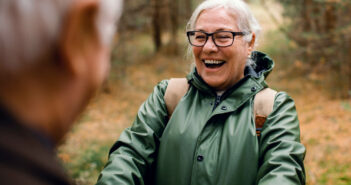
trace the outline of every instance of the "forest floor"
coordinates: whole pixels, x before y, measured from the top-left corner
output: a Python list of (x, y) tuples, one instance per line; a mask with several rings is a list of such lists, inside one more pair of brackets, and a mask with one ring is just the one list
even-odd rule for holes
[[(121, 132), (132, 123), (139, 107), (152, 91), (154, 86), (160, 81), (172, 77), (184, 77), (190, 69), (190, 61), (182, 56), (172, 56), (165, 54), (157, 54), (146, 56), (141, 55), (138, 61), (124, 66), (123, 76), (117, 74), (122, 71), (113, 65), (108, 82), (104, 89), (99, 92), (89, 105), (67, 137), (66, 141), (59, 149), (59, 156), (63, 161), (71, 177), (79, 184), (94, 184), (100, 171), (106, 163), (109, 149), (118, 138)], [(302, 65), (300, 61), (289, 64), (284, 62), (285, 55), (280, 51), (286, 49), (285, 44), (289, 45), (282, 35), (278, 32), (262, 9), (253, 6), (253, 10), (265, 30), (259, 50), (269, 53), (276, 62), (275, 68), (267, 81), (272, 88), (287, 92), (295, 100), (300, 122), (301, 136), (302, 143), (306, 146), (307, 150), (305, 165), (307, 177), (307, 184), (314, 185), (346, 185), (351, 183), (351, 99), (332, 99), (327, 95), (327, 91), (317, 84), (314, 76), (296, 75), (295, 71)]]

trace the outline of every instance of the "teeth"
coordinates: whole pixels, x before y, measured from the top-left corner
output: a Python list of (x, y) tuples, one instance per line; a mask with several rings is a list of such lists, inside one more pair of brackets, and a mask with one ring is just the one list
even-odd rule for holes
[(224, 63), (224, 61), (212, 60), (204, 60), (204, 63), (207, 64), (219, 64)]

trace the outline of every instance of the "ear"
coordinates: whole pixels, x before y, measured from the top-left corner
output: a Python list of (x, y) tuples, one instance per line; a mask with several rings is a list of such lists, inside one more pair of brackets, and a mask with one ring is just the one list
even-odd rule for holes
[(64, 59), (60, 61), (63, 67), (70, 73), (74, 75), (78, 75), (85, 72), (87, 67), (86, 62), (90, 60), (88, 60), (91, 54), (98, 51), (97, 48), (100, 46), (98, 34), (98, 29), (96, 24), (96, 20), (98, 15), (99, 7), (98, 1), (94, 0), (85, 0), (81, 1), (76, 1), (72, 6), (68, 13), (64, 23), (62, 32), (60, 40), (60, 52)]
[(248, 44), (248, 56), (251, 56), (251, 52), (252, 52), (255, 45), (255, 41), (256, 37), (255, 33), (252, 33), (252, 39), (251, 40)]

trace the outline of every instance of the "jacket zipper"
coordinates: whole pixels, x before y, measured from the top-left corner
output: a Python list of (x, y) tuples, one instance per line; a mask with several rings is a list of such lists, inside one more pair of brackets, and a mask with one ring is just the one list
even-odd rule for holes
[(217, 96), (216, 94), (216, 97), (214, 105), (212, 112), (215, 110), (215, 109), (219, 104), (221, 100), (221, 96)]

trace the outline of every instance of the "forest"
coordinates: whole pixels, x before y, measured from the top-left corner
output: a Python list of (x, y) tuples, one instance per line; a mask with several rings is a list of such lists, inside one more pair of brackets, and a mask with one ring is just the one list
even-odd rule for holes
[[(344, 185), (351, 184), (351, 41), (351, 0), (246, 0), (261, 26), (263, 30), (257, 50), (267, 53), (275, 62), (275, 67), (267, 82), (271, 87), (280, 91), (285, 91), (294, 98), (299, 116), (302, 143), (306, 146), (307, 152), (305, 160), (305, 165), (308, 185)], [(114, 47), (111, 59), (112, 65), (109, 78), (85, 111), (77, 121), (78, 123), (68, 135), (66, 141), (59, 149), (59, 155), (70, 175), (77, 184), (94, 184), (107, 161), (109, 149), (118, 138), (121, 132), (132, 124), (139, 107), (152, 91), (154, 86), (162, 80), (174, 77), (184, 77), (189, 71), (193, 59), (188, 52), (188, 42), (185, 34), (187, 22), (194, 10), (201, 0), (134, 0), (125, 2), (124, 12), (115, 37)]]

